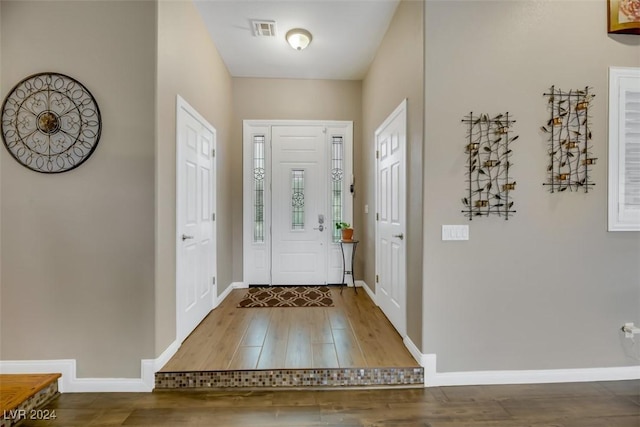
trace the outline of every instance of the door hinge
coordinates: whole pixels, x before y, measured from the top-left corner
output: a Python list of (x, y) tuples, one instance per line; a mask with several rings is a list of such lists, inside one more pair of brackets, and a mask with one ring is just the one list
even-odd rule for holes
[(215, 157), (216, 155), (216, 150), (214, 149), (212, 149), (212, 156)]
[(212, 285), (216, 285), (216, 278), (215, 275), (212, 279)]
[(376, 221), (379, 221), (380, 217), (379, 219), (379, 213), (376, 213)]
[(377, 274), (375, 277), (375, 282), (378, 283), (379, 281), (379, 277)]
[(380, 153), (379, 150), (376, 150), (376, 154), (374, 155), (376, 155), (376, 159), (380, 159), (379, 158)]
[(216, 221), (216, 214), (214, 213), (212, 213), (212, 221)]

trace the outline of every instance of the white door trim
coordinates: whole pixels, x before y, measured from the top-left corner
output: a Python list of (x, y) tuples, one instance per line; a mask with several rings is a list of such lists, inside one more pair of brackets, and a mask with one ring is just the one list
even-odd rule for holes
[[(183, 219), (179, 205), (180, 201), (180, 177), (181, 163), (183, 154), (180, 148), (180, 129), (179, 124), (181, 121), (180, 115), (185, 113), (191, 115), (207, 129), (213, 134), (212, 147), (213, 153), (215, 153), (217, 142), (217, 133), (215, 128), (196, 110), (185, 100), (178, 94), (176, 100), (176, 186), (175, 190), (176, 202), (176, 227), (175, 232), (176, 266), (175, 288), (176, 296), (176, 340), (179, 344), (192, 332), (196, 325), (192, 327), (185, 325), (185, 320), (181, 314), (180, 296), (181, 265), (183, 264), (180, 247), (180, 239), (182, 223)], [(213, 193), (211, 200), (211, 206), (212, 214), (216, 212), (217, 176), (217, 168), (215, 154), (211, 158), (213, 172), (211, 176), (210, 188)], [(213, 283), (210, 292), (211, 298), (207, 301), (208, 311), (212, 310), (216, 305), (217, 299), (217, 284)], [(215, 219), (212, 223), (211, 233), (210, 237), (213, 243), (215, 249), (217, 245), (216, 240), (217, 232)], [(210, 261), (211, 273), (213, 278), (217, 277), (216, 255)]]
[[(406, 235), (407, 213), (407, 194), (406, 190), (407, 152), (406, 142), (407, 127), (406, 123), (407, 111), (407, 101), (406, 97), (375, 131), (374, 138), (375, 149), (374, 154), (375, 169), (374, 192), (376, 215), (380, 212), (380, 204), (379, 195), (380, 187), (379, 180), (380, 162), (378, 159), (378, 138), (382, 131), (386, 128), (401, 114), (404, 118), (404, 131), (405, 139), (399, 143), (403, 144), (401, 153), (404, 164), (404, 173), (400, 177), (401, 187), (404, 193), (404, 208), (400, 215), (400, 220), (403, 228), (402, 233)], [(390, 319), (402, 337), (406, 337), (407, 309), (407, 304), (406, 279), (407, 275), (406, 237), (402, 244), (405, 245), (403, 264), (404, 270), (399, 277), (403, 277), (403, 287), (401, 295), (402, 309), (401, 318), (397, 322)], [(380, 289), (377, 280), (381, 267), (381, 251), (379, 247), (379, 241), (380, 233), (378, 220), (375, 218), (374, 236), (375, 254), (375, 268), (376, 278), (375, 293), (376, 297), (375, 302), (384, 312), (385, 304), (381, 304), (381, 297), (379, 293)], [(385, 313), (388, 317), (391, 315)]]
[[(271, 236), (269, 227), (271, 223), (271, 128), (277, 126), (325, 126), (328, 135), (344, 135), (344, 203), (343, 220), (351, 223), (353, 219), (353, 194), (350, 190), (353, 181), (353, 121), (284, 120), (243, 120), (243, 283), (248, 284), (272, 284), (271, 275)], [(265, 171), (264, 198), (264, 218), (265, 226), (264, 241), (256, 243), (254, 239), (253, 219), (254, 215), (253, 172), (253, 149), (254, 137), (265, 135), (265, 161), (267, 166)], [(326, 246), (329, 252), (327, 256), (328, 278), (333, 270), (342, 272), (342, 260), (335, 255), (339, 252), (339, 246), (335, 244), (330, 244)]]

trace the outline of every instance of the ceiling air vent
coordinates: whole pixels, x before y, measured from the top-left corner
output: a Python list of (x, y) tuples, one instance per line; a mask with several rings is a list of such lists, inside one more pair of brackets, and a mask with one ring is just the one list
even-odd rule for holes
[(255, 20), (251, 21), (252, 25), (253, 31), (254, 36), (259, 37), (276, 37), (276, 25), (275, 21), (259, 21)]

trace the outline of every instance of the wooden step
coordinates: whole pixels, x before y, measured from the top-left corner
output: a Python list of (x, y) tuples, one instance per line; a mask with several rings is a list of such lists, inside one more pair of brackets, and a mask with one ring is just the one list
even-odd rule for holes
[(0, 427), (10, 426), (29, 417), (31, 412), (46, 403), (58, 394), (57, 380), (62, 376), (57, 373), (53, 374), (0, 374)]

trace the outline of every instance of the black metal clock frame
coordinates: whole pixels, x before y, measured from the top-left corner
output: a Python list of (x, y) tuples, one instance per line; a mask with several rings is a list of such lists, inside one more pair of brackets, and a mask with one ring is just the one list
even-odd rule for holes
[(88, 159), (95, 150), (101, 135), (101, 115), (96, 100), (85, 86), (71, 77), (60, 73), (46, 72), (32, 75), (19, 82), (9, 93), (2, 104), (1, 117), (1, 132), (4, 145), (12, 156), (23, 166), (40, 173), (59, 173), (75, 169)]

